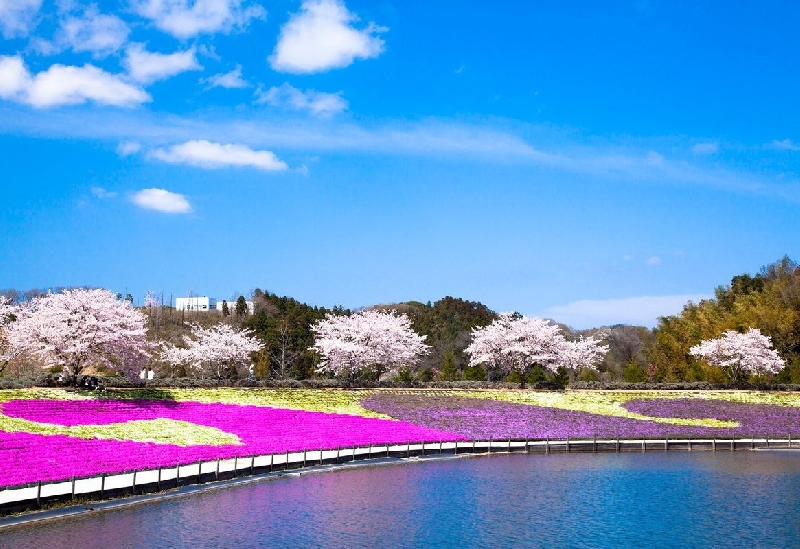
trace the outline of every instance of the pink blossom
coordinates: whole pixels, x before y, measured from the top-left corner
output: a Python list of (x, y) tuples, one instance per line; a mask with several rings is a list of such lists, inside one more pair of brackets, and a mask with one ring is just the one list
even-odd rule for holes
[(423, 343), (426, 337), (416, 334), (411, 327), (410, 321), (406, 315), (374, 310), (366, 310), (349, 316), (328, 314), (326, 318), (315, 323), (311, 328), (315, 336), (315, 345), (310, 348), (322, 356), (318, 372), (331, 372), (338, 376), (348, 377), (357, 375), (364, 370), (371, 368), (383, 369), (416, 364), (420, 356), (428, 352), (429, 347)]

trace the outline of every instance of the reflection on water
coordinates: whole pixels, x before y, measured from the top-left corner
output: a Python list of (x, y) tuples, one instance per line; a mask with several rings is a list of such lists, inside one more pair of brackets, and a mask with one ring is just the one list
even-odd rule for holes
[(793, 547), (800, 538), (800, 452), (682, 452), (637, 454), (507, 455), (346, 469), (332, 473), (307, 475), (216, 491), (127, 509), (0, 532), (0, 547), (28, 548), (65, 547), (91, 548), (386, 547), (628, 547), (641, 544), (669, 547)]

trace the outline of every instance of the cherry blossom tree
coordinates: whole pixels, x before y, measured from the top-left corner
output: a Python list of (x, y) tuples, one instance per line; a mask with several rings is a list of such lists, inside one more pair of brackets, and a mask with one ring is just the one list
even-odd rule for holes
[(58, 293), (49, 293), (35, 298), (17, 309), (15, 321), (7, 326), (7, 336), (11, 345), (40, 359), (46, 367), (61, 366), (66, 374), (71, 376), (73, 385), (77, 384), (78, 375), (90, 364), (110, 367), (131, 378), (135, 377), (141, 365), (148, 357), (152, 346), (146, 339), (146, 317), (127, 301), (119, 300), (109, 291), (102, 289), (66, 289)]
[(703, 341), (699, 344), (691, 347), (689, 351), (691, 355), (705, 360), (710, 364), (718, 366), (724, 370), (732, 381), (736, 382), (742, 380), (745, 376), (753, 374), (776, 373), (784, 367), (785, 362), (772, 347), (771, 338), (762, 334), (759, 329), (751, 328), (745, 333), (741, 333), (731, 330), (724, 332), (721, 337)]
[(365, 310), (348, 316), (330, 314), (310, 327), (315, 337), (315, 344), (309, 349), (317, 352), (321, 357), (317, 372), (331, 372), (338, 377), (343, 377), (353, 379), (365, 371), (372, 371), (379, 377), (385, 371), (394, 367), (415, 365), (421, 356), (428, 352), (429, 346), (424, 344), (425, 336), (418, 335), (413, 331), (409, 318), (404, 314), (374, 310)]
[(610, 348), (593, 337), (586, 338), (582, 337), (575, 341), (564, 341), (559, 359), (559, 364), (571, 370), (577, 370), (581, 368), (587, 368), (596, 369), (598, 365), (602, 360)]
[(21, 351), (17, 345), (13, 344), (8, 335), (8, 327), (16, 320), (18, 307), (8, 298), (4, 296), (0, 296), (0, 374), (4, 371), (10, 361), (14, 359)]
[(595, 368), (608, 349), (592, 338), (588, 338), (573, 342), (567, 341), (557, 325), (549, 321), (534, 317), (529, 317), (508, 313), (502, 313), (490, 325), (473, 328), (472, 341), (465, 351), (470, 357), (470, 366), (483, 364), (501, 374), (507, 375), (513, 371), (518, 372), (523, 380), (533, 366), (537, 364), (555, 372), (560, 365), (573, 370), (583, 367)]
[(197, 375), (202, 378), (213, 377), (217, 379), (223, 379), (242, 368), (250, 364), (250, 355), (263, 349), (264, 345), (247, 330), (237, 330), (227, 324), (218, 324), (207, 329), (195, 324), (191, 324), (191, 335), (184, 338), (185, 347), (177, 347), (171, 344), (162, 345), (161, 357), (165, 361), (173, 364), (186, 366)]

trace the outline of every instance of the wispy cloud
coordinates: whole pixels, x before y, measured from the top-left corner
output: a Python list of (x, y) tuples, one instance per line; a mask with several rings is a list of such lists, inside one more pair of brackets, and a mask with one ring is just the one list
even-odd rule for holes
[(773, 140), (767, 147), (776, 150), (793, 151), (800, 151), (800, 145), (796, 144), (791, 140), (787, 138), (782, 140)]
[(302, 5), (300, 13), (294, 15), (282, 28), (278, 42), (269, 60), (271, 67), (276, 71), (300, 74), (317, 72), (349, 66), (358, 58), (365, 59), (376, 57), (383, 51), (384, 41), (376, 35), (386, 29), (371, 23), (362, 29), (356, 29), (351, 24), (358, 21), (358, 17), (348, 11), (343, 2), (336, 0), (305, 0)]
[(241, 65), (237, 65), (236, 68), (226, 73), (220, 73), (200, 80), (200, 82), (207, 85), (205, 89), (210, 89), (216, 87), (220, 87), (230, 89), (250, 87), (248, 82), (242, 79), (242, 72)]
[(116, 197), (118, 193), (107, 190), (101, 187), (92, 187), (91, 190), (92, 194), (98, 198), (103, 199), (108, 199)]
[(197, 35), (245, 29), (251, 20), (264, 18), (267, 14), (263, 7), (256, 3), (243, 2), (239, 0), (132, 0), (131, 4), (134, 11), (139, 15), (153, 21), (156, 27), (180, 39), (186, 39)]
[(10, 100), (40, 108), (81, 104), (89, 101), (100, 104), (127, 107), (135, 106), (150, 100), (150, 96), (142, 89), (127, 82), (119, 76), (108, 73), (92, 65), (77, 66), (53, 65), (47, 70), (34, 75), (29, 72), (19, 56), (0, 57), (0, 98)]
[(681, 294), (679, 295), (631, 297), (627, 298), (602, 300), (582, 300), (573, 302), (563, 306), (552, 307), (542, 312), (541, 316), (548, 317), (578, 329), (585, 329), (602, 325), (629, 324), (652, 327), (656, 325), (658, 317), (678, 314), (688, 302), (695, 302), (712, 297), (704, 294)]
[[(113, 15), (101, 14), (95, 5), (89, 5), (83, 13), (66, 15), (61, 21), (53, 43), (38, 42), (38, 48), (46, 53), (53, 53), (68, 48), (76, 52), (91, 52), (96, 57), (104, 57), (118, 51), (127, 41), (130, 29), (123, 20)], [(52, 52), (46, 52), (49, 47)]]
[(286, 170), (288, 166), (277, 158), (271, 151), (251, 149), (243, 145), (214, 143), (204, 140), (195, 140), (163, 149), (158, 149), (150, 153), (152, 157), (165, 162), (186, 164), (207, 169), (217, 169), (227, 167), (249, 167), (267, 171), (279, 171)]
[(716, 142), (704, 142), (695, 144), (692, 148), (692, 153), (700, 155), (707, 155), (716, 154), (719, 150), (719, 144)]
[(157, 188), (147, 188), (131, 194), (130, 200), (139, 207), (173, 214), (189, 213), (191, 210), (191, 206), (188, 200), (184, 195)]
[(196, 58), (196, 52), (194, 48), (185, 51), (168, 54), (164, 54), (146, 51), (143, 44), (132, 44), (127, 50), (127, 54), (123, 63), (127, 69), (130, 76), (136, 81), (143, 84), (148, 84), (174, 76), (183, 72), (202, 69)]
[(306, 110), (316, 115), (329, 116), (347, 109), (349, 103), (341, 97), (341, 93), (328, 93), (311, 90), (302, 91), (285, 82), (281, 87), (273, 87), (265, 91), (261, 89), (256, 91), (256, 103), (266, 103), (276, 107), (280, 107), (295, 110)]
[(4, 38), (9, 39), (18, 36), (26, 36), (34, 26), (34, 22), (42, 3), (42, 0), (4, 0), (0, 2), (0, 30)]
[[(444, 119), (428, 119), (413, 121), (386, 120), (374, 123), (355, 123), (350, 119), (307, 117), (299, 119), (284, 112), (253, 111), (197, 116), (164, 115), (146, 112), (74, 110), (52, 111), (45, 118), (24, 109), (4, 108), (0, 102), (0, 131), (13, 134), (109, 140), (113, 141), (136, 140), (150, 149), (188, 141), (201, 140), (242, 144), (253, 149), (295, 151), (318, 156), (327, 152), (460, 159), (471, 161), (537, 166), (551, 171), (599, 177), (605, 182), (618, 181), (660, 185), (699, 185), (724, 191), (771, 196), (793, 202), (800, 202), (800, 182), (791, 176), (751, 171), (717, 162), (710, 164), (695, 155), (675, 156), (657, 152), (656, 147), (665, 151), (689, 150), (668, 139), (660, 145), (649, 140), (641, 143), (629, 139), (623, 143), (614, 140), (575, 136), (575, 132), (544, 126), (527, 125), (505, 120), (456, 121)], [(8, 96), (8, 81), (0, 77), (0, 97)]]
[(141, 144), (136, 141), (121, 141), (118, 146), (116, 150), (117, 154), (124, 157), (132, 155), (140, 151), (141, 149)]
[(656, 266), (661, 264), (662, 262), (661, 258), (657, 256), (650, 256), (645, 262), (645, 264), (652, 266)]

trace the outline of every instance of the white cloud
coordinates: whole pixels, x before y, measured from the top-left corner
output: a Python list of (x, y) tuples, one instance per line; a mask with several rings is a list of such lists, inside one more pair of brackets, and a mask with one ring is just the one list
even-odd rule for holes
[(23, 62), (19, 56), (6, 56), (0, 58), (0, 98), (16, 100), (21, 100), (30, 84), (30, 75)]
[(648, 265), (654, 266), (659, 265), (663, 262), (662, 261), (658, 256), (651, 256), (644, 262)]
[(222, 73), (200, 80), (201, 83), (207, 84), (207, 89), (218, 87), (228, 88), (228, 89), (248, 87), (250, 84), (241, 78), (241, 66), (237, 65), (235, 69), (227, 73)]
[(800, 151), (800, 145), (796, 144), (791, 140), (787, 138), (782, 140), (774, 140), (767, 146), (770, 148), (780, 150), (796, 151)]
[(123, 63), (134, 80), (143, 84), (148, 84), (171, 77), (186, 71), (202, 69), (196, 58), (196, 52), (194, 48), (185, 51), (168, 54), (147, 52), (142, 44), (132, 44), (127, 50), (127, 55)]
[(353, 63), (356, 58), (366, 59), (378, 56), (384, 50), (384, 41), (375, 35), (386, 30), (371, 23), (364, 29), (353, 28), (350, 24), (358, 20), (357, 16), (350, 13), (340, 0), (305, 0), (302, 5), (300, 13), (295, 15), (282, 27), (278, 42), (269, 60), (273, 70), (298, 74), (319, 72), (334, 68), (345, 67)]
[(273, 87), (266, 91), (259, 89), (256, 93), (256, 103), (267, 103), (273, 106), (287, 108), (295, 110), (307, 110), (314, 114), (324, 116), (334, 114), (347, 109), (349, 103), (341, 97), (341, 92), (335, 94), (308, 90), (302, 91), (286, 83), (279, 87)]
[(252, 19), (262, 19), (267, 15), (263, 7), (257, 4), (243, 6), (242, 0), (134, 0), (132, 4), (134, 11), (140, 15), (153, 21), (158, 28), (178, 38), (183, 39), (206, 33), (228, 32), (234, 29), (244, 29)]
[(154, 210), (166, 213), (187, 213), (191, 211), (191, 205), (184, 195), (157, 188), (148, 188), (137, 192), (131, 195), (130, 200), (140, 207)]
[(129, 156), (138, 152), (141, 150), (141, 146), (139, 142), (135, 141), (121, 141), (116, 150), (117, 154), (124, 157)]
[(707, 155), (716, 154), (719, 150), (719, 144), (716, 142), (705, 142), (696, 144), (692, 148), (692, 153), (700, 155)]
[(151, 153), (151, 156), (159, 160), (170, 163), (182, 163), (208, 169), (213, 169), (227, 167), (250, 167), (266, 171), (279, 171), (286, 170), (288, 166), (273, 153), (265, 150), (258, 151), (242, 145), (213, 143), (206, 140), (194, 140), (165, 149), (157, 149)]
[(0, 0), (0, 29), (4, 38), (9, 39), (18, 36), (26, 36), (33, 27), (35, 18), (42, 4), (42, 0)]
[(122, 80), (119, 76), (108, 73), (92, 65), (77, 66), (53, 65), (48, 69), (35, 75), (30, 74), (19, 56), (0, 57), (0, 97), (31, 105), (39, 108), (79, 104), (91, 101), (101, 104), (126, 107), (137, 105), (151, 100), (149, 95), (143, 90)]
[(548, 317), (578, 329), (584, 329), (606, 325), (623, 324), (630, 324), (651, 327), (656, 325), (658, 317), (678, 314), (687, 303), (691, 301), (696, 303), (704, 299), (708, 299), (713, 296), (701, 294), (681, 294), (683, 295), (649, 296), (602, 300), (582, 300), (573, 302), (563, 306), (553, 307), (544, 311), (541, 316)]
[(57, 46), (67, 47), (77, 52), (91, 52), (100, 57), (108, 55), (117, 51), (126, 43), (130, 30), (127, 24), (118, 17), (99, 13), (96, 6), (92, 5), (88, 7), (81, 17), (69, 16), (62, 20), (55, 41)]

